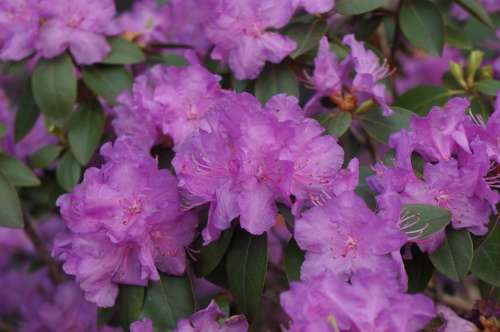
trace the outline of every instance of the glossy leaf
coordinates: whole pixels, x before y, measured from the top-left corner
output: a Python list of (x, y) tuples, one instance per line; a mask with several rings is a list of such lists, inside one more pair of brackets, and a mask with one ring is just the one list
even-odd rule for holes
[(81, 166), (70, 151), (67, 151), (63, 156), (59, 162), (56, 173), (57, 180), (61, 187), (67, 191), (71, 191), (71, 190), (80, 180), (82, 173)]
[(191, 282), (188, 276), (184, 276), (178, 277), (161, 274), (160, 281), (156, 282), (150, 284), (146, 291), (144, 306), (144, 315), (150, 318), (153, 322), (155, 328), (162, 331), (167, 329), (171, 330), (175, 329), (178, 321), (183, 318), (190, 316), (194, 310), (194, 300)]
[(470, 234), (467, 230), (450, 230), (446, 235), (445, 239), (441, 246), (435, 251), (429, 254), (429, 258), (436, 269), (444, 275), (457, 282), (463, 280), (467, 275), (471, 267), (473, 256), (473, 245)]
[(285, 267), (286, 275), (289, 282), (296, 281), (300, 280), (300, 273), (302, 264), (305, 258), (305, 253), (299, 247), (295, 240), (291, 239), (288, 243), (285, 249), (284, 255)]
[(9, 182), (7, 177), (0, 172), (0, 226), (4, 227), (15, 228), (23, 228), (24, 224), (22, 215), (20, 202), (16, 191), (13, 186)]
[(434, 267), (431, 262), (427, 254), (423, 253), (416, 246), (412, 248), (412, 258), (409, 260), (404, 260), (405, 269), (407, 273), (408, 277), (408, 292), (412, 294), (422, 292), (426, 289), (429, 282), (432, 276), (434, 271)]
[(448, 26), (445, 26), (445, 42), (451, 46), (458, 48), (467, 50), (471, 50), (472, 48), (472, 43), (467, 36), (463, 30), (464, 29), (459, 29)]
[(39, 115), (39, 110), (34, 99), (31, 87), (30, 85), (23, 94), (19, 102), (19, 107), (15, 117), (14, 132), (14, 137), (16, 142), (18, 142), (28, 134), (37, 122)]
[(160, 53), (162, 54), (157, 54), (150, 56), (149, 55), (149, 60), (154, 63), (158, 63), (170, 66), (179, 67), (183, 67), (189, 65), (189, 61), (184, 57), (181, 55), (174, 53)]
[(487, 12), (478, 0), (454, 0), (455, 2), (465, 10), (475, 17), (480, 21), (490, 27), (493, 27), (491, 19)]
[(382, 143), (387, 143), (391, 134), (397, 132), (403, 128), (407, 128), (411, 117), (414, 113), (405, 109), (397, 107), (390, 107), (395, 112), (390, 116), (383, 116), (382, 111), (377, 108), (363, 114), (359, 117), (362, 126), (370, 136)]
[(101, 62), (107, 64), (135, 64), (140, 63), (145, 61), (145, 56), (139, 46), (123, 38), (119, 37), (111, 37), (108, 41), (111, 47), (111, 53)]
[(74, 66), (69, 55), (67, 53), (52, 59), (41, 59), (38, 63), (34, 71), (32, 78), (32, 86), (34, 99), (40, 110), (50, 118), (50, 120), (58, 124), (62, 124), (72, 110), (76, 101), (77, 91), (77, 79)]
[(103, 111), (98, 103), (91, 103), (89, 104), (84, 104), (79, 111), (74, 113), (70, 122), (68, 134), (68, 139), (71, 150), (76, 159), (80, 162), (81, 165), (86, 165), (99, 145), (103, 133), (105, 120)]
[(339, 0), (336, 4), (335, 10), (339, 13), (345, 15), (356, 15), (365, 13), (386, 5), (389, 2), (386, 0)]
[(294, 59), (305, 53), (318, 46), (320, 40), (326, 33), (328, 29), (328, 26), (325, 20), (316, 20), (312, 23), (305, 24), (301, 23), (294, 23), (287, 27), (285, 34), (297, 42), (297, 48), (289, 56)]
[(421, 85), (417, 87), (409, 90), (397, 98), (393, 106), (401, 107), (412, 111), (420, 115), (426, 115), (433, 106), (443, 106), (454, 93), (449, 90), (441, 86)]
[(352, 122), (352, 118), (351, 113), (347, 112), (330, 112), (328, 113), (322, 113), (316, 118), (329, 134), (336, 137), (341, 137), (349, 128)]
[(298, 97), (299, 93), (299, 88), (296, 76), (290, 68), (285, 64), (281, 64), (277, 65), (268, 65), (256, 81), (255, 90), (255, 96), (264, 104), (275, 95), (281, 93), (286, 93), (290, 95)]
[(500, 287), (500, 228), (497, 224), (490, 232), (486, 238), (476, 250), (475, 249), (471, 270), (478, 278), (494, 286)]
[(131, 323), (139, 319), (142, 313), (145, 293), (145, 288), (138, 286), (126, 285), (122, 284), (120, 287), (120, 291), (114, 307), (114, 314), (112, 320), (115, 324), (121, 325), (124, 329), (128, 330)]
[(223, 232), (222, 236), (218, 240), (211, 243), (206, 246), (202, 246), (199, 251), (196, 255), (194, 266), (195, 274), (199, 277), (203, 277), (209, 274), (218, 266), (227, 250), (231, 242), (233, 235), (234, 231), (234, 227), (231, 228)]
[(414, 240), (418, 239), (419, 240), (427, 238), (444, 229), (451, 221), (451, 213), (447, 210), (433, 205), (419, 204), (409, 204), (403, 206), (401, 213), (401, 222), (400, 227), (402, 231), (406, 233), (408, 237)]
[(435, 4), (427, 0), (402, 0), (403, 2), (399, 15), (399, 22), (403, 33), (413, 45), (426, 51), (435, 56), (441, 55), (444, 42), (444, 27), (443, 20), (439, 11)]
[(40, 181), (34, 173), (21, 161), (7, 155), (0, 153), (0, 170), (3, 174), (13, 186), (19, 187), (23, 187), (36, 186), (40, 185)]
[(114, 105), (116, 102), (116, 98), (123, 92), (130, 89), (132, 86), (133, 81), (129, 72), (122, 67), (116, 66), (94, 66), (90, 67), (87, 67), (82, 70), (82, 76), (85, 83), (95, 94), (104, 98), (105, 100)]
[(52, 144), (54, 145), (47, 145), (36, 151), (29, 157), (29, 163), (31, 167), (36, 168), (46, 168), (50, 166), (63, 150), (63, 146)]
[(0, 122), (0, 138), (4, 136), (6, 133), (6, 129), (4, 124)]
[(486, 95), (494, 96), (498, 96), (497, 95), (500, 90), (500, 81), (492, 79), (487, 79), (489, 80), (484, 80), (476, 82), (475, 84), (475, 88), (480, 92)]
[(263, 290), (267, 267), (267, 237), (266, 233), (259, 236), (252, 235), (241, 229), (237, 229), (226, 257), (226, 271), (229, 288), (233, 295), (240, 311), (243, 312), (250, 321), (254, 320), (258, 311)]

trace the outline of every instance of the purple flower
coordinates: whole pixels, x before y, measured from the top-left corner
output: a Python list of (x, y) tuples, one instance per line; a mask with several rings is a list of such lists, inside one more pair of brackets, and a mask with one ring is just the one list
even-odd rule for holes
[(114, 1), (110, 0), (40, 0), (40, 12), (43, 19), (43, 23), (40, 28), (39, 35), (35, 43), (35, 47), (39, 54), (46, 58), (53, 58), (64, 52), (68, 47), (78, 64), (90, 64), (98, 62), (104, 59), (111, 49), (106, 40), (106, 36), (115, 35), (120, 31), (114, 21), (115, 9)]
[(324, 13), (329, 11), (333, 9), (335, 2), (335, 0), (292, 0), (292, 1), (294, 8), (304, 8), (307, 12), (311, 14)]
[(293, 14), (293, 8), (290, 0), (220, 0), (213, 13), (214, 18), (207, 26), (207, 35), (209, 40), (216, 45), (211, 54), (213, 59), (228, 63), (237, 79), (254, 79), (259, 75), (266, 61), (274, 63), (279, 63), (296, 48), (296, 42), (275, 32), (267, 31), (269, 29), (279, 29), (286, 25)]
[(406, 237), (401, 233), (394, 220), (385, 220), (375, 215), (366, 205), (363, 200), (351, 192), (346, 192), (326, 202), (323, 206), (315, 207), (303, 213), (301, 218), (296, 221), (295, 228), (295, 238), (300, 247), (306, 251), (306, 257), (301, 270), (301, 278), (307, 279), (326, 271), (330, 271), (349, 280), (350, 276), (361, 268), (378, 273), (399, 273), (401, 258), (398, 262), (399, 250), (406, 241)]
[(176, 180), (167, 170), (157, 170), (156, 161), (146, 153), (137, 148), (126, 139), (118, 139), (112, 146), (109, 142), (101, 148), (101, 153), (107, 162), (99, 169), (91, 168), (86, 171), (83, 182), (74, 189), (72, 193), (61, 196), (57, 202), (70, 233), (60, 234), (56, 240), (53, 254), (64, 262), (64, 272), (75, 276), (87, 299), (101, 306), (112, 306), (118, 291), (118, 283), (145, 286), (149, 280), (159, 280), (158, 270), (176, 275), (184, 273), (186, 260), (184, 248), (192, 242), (197, 219), (191, 214), (183, 215), (180, 209), (180, 203), (176, 188)]
[(140, 45), (147, 45), (153, 43), (167, 43), (168, 41), (167, 35), (169, 26), (167, 15), (169, 14), (166, 6), (159, 6), (155, 0), (144, 0), (146, 1), (135, 2), (133, 8), (128, 12), (122, 13), (118, 20), (119, 26), (126, 36), (137, 41)]
[[(498, 1), (494, 0), (479, 0), (479, 1), (482, 6), (486, 11), (490, 13), (494, 13), (500, 11), (500, 4)], [(451, 12), (454, 17), (458, 20), (462, 21), (468, 19), (470, 15), (463, 8), (456, 4), (455, 3), (452, 7)]]
[(130, 326), (130, 332), (153, 332), (153, 322), (148, 318), (143, 318), (143, 319), (135, 321)]
[(177, 147), (199, 130), (197, 129), (206, 125), (205, 116), (215, 102), (226, 93), (219, 86), (220, 77), (209, 72), (199, 64), (181, 68), (172, 67), (156, 66), (136, 78), (132, 93), (123, 94), (119, 99), (120, 104), (113, 110), (116, 115), (113, 125), (117, 134), (131, 136), (148, 148), (157, 143), (168, 134), (173, 140)]
[(4, 92), (0, 89), (0, 122), (6, 127), (6, 132), (4, 136), (0, 138), (0, 146), (2, 151), (19, 159), (26, 159), (29, 155), (48, 144), (53, 144), (57, 143), (57, 139), (49, 134), (44, 124), (44, 118), (40, 115), (34, 126), (28, 134), (16, 144), (14, 133), (15, 118), (16, 112), (11, 107)]
[(306, 281), (292, 283), (289, 291), (281, 294), (281, 304), (291, 319), (289, 332), (375, 332), (379, 331), (390, 332), (418, 332), (435, 316), (435, 310), (431, 300), (422, 295), (410, 295), (400, 292), (397, 281), (386, 278), (382, 275), (371, 273), (361, 270), (353, 275), (350, 283), (330, 273), (326, 273)]
[[(365, 49), (364, 44), (355, 40), (354, 35), (346, 35), (343, 40), (343, 43), (351, 48), (351, 52), (340, 62), (330, 49), (327, 38), (323, 37), (320, 42), (320, 47), (315, 62), (315, 67), (313, 75), (309, 80), (316, 93), (306, 106), (306, 110), (308, 114), (315, 113), (322, 109), (320, 102), (321, 98), (326, 97), (330, 98), (342, 111), (351, 111), (366, 101), (371, 99), (377, 102), (383, 108), (385, 116), (391, 114), (387, 99), (385, 86), (380, 81), (384, 79), (390, 74), (386, 63), (380, 64), (378, 57), (371, 51)], [(354, 72), (354, 76), (350, 75)]]
[(0, 3), (0, 60), (14, 60), (19, 61), (30, 55), (34, 52), (34, 43), (37, 37), (39, 29), (39, 0), (5, 0)]
[(182, 319), (178, 324), (174, 332), (248, 332), (248, 323), (243, 315), (234, 316), (224, 319), (224, 314), (215, 302), (211, 301), (208, 307), (195, 313), (188, 319)]
[(444, 305), (439, 305), (435, 306), (439, 315), (445, 320), (445, 324), (439, 332), (453, 332), (457, 331), (466, 332), (474, 332), (478, 331), (477, 327), (472, 323), (460, 317), (451, 309)]
[[(203, 128), (179, 149), (173, 163), (179, 178), (179, 185), (184, 194), (185, 206), (192, 207), (211, 202), (208, 225), (203, 234), (206, 243), (216, 239), (222, 230), (229, 228), (231, 221), (239, 216), (242, 227), (253, 234), (261, 234), (270, 229), (275, 222), (277, 213), (275, 202), (291, 205), (291, 194), (296, 198), (297, 208), (306, 203), (318, 203), (331, 196), (335, 189), (334, 179), (342, 163), (343, 153), (334, 138), (322, 136), (322, 128), (313, 120), (305, 119), (295, 100), (291, 100), (284, 96), (278, 96), (267, 106), (267, 110), (262, 110), (259, 103), (252, 95), (232, 93), (219, 100), (212, 111), (206, 116), (207, 126)], [(294, 113), (299, 115), (295, 121), (288, 120)], [(346, 176), (343, 182), (350, 182), (352, 177)]]

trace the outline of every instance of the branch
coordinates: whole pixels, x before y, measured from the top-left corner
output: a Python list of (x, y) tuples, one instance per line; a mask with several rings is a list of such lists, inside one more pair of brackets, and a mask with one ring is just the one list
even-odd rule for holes
[(64, 282), (65, 278), (59, 266), (49, 253), (43, 241), (39, 236), (35, 230), (32, 224), (31, 219), (27, 212), (23, 211), (24, 229), (25, 232), (31, 241), (37, 255), (44, 263), (48, 267), (49, 271), (51, 277), (55, 283), (60, 283)]

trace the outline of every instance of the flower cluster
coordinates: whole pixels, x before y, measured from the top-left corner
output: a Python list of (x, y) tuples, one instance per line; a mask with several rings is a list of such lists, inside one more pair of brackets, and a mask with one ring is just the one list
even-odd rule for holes
[(180, 203), (176, 188), (176, 179), (166, 170), (158, 170), (155, 159), (144, 154), (131, 142), (125, 138), (102, 146), (101, 153), (107, 162), (100, 168), (91, 168), (86, 171), (83, 182), (74, 189), (72, 193), (61, 196), (57, 202), (69, 232), (60, 234), (56, 239), (53, 253), (63, 261), (65, 272), (74, 276), (84, 291), (86, 299), (101, 306), (112, 306), (118, 293), (118, 283), (146, 286), (149, 280), (159, 280), (159, 270), (176, 275), (184, 273), (186, 266), (185, 247), (189, 245), (193, 239), (197, 219), (191, 214), (184, 214), (180, 209)]
[(115, 35), (120, 31), (118, 27), (114, 22), (115, 10), (114, 0), (76, 0), (72, 1), (60, 0), (5, 0), (0, 5), (0, 60), (21, 60), (34, 53), (45, 58), (52, 58), (58, 56), (68, 48), (78, 64), (91, 64), (103, 60), (111, 49), (106, 40), (106, 36)]

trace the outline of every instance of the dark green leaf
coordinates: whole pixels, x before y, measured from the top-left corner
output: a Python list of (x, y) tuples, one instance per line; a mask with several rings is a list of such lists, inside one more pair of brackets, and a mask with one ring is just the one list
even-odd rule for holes
[(254, 320), (259, 310), (260, 301), (263, 290), (267, 267), (267, 235), (254, 236), (241, 229), (237, 229), (226, 258), (226, 270), (229, 287), (234, 297), (240, 311), (244, 313), (250, 321)]
[(133, 83), (132, 78), (128, 71), (122, 67), (116, 66), (95, 66), (82, 69), (82, 76), (85, 83), (95, 94), (102, 97), (112, 104), (116, 104), (116, 98), (123, 92), (130, 89)]
[(175, 53), (159, 53), (161, 54), (156, 54), (149, 57), (150, 60), (154, 63), (159, 63), (170, 66), (179, 67), (183, 67), (188, 65), (190, 63), (183, 56)]
[(376, 207), (375, 195), (366, 182), (366, 178), (374, 174), (370, 167), (366, 166), (359, 166), (359, 181), (358, 185), (355, 190), (357, 195), (363, 198), (363, 199), (368, 206), (373, 209)]
[(59, 155), (63, 149), (63, 147), (58, 145), (48, 145), (34, 152), (29, 158), (29, 163), (32, 168), (46, 168), (50, 166), (53, 162)]
[(40, 60), (35, 69), (32, 78), (32, 83), (33, 95), (36, 102), (41, 111), (57, 124), (61, 124), (71, 112), (76, 101), (77, 91), (77, 79), (74, 66), (69, 55), (65, 54), (49, 60), (44, 59)]
[(15, 126), (14, 131), (15, 141), (18, 142), (28, 134), (34, 126), (37, 121), (39, 115), (39, 111), (37, 106), (33, 97), (32, 90), (30, 85), (23, 94), (20, 100), (20, 105), (15, 117)]
[(298, 97), (299, 93), (299, 88), (297, 79), (293, 71), (285, 64), (280, 64), (278, 65), (267, 65), (263, 72), (256, 81), (255, 92), (256, 97), (264, 104), (275, 95), (281, 93), (286, 93), (289, 95)]
[(500, 287), (500, 228), (497, 224), (490, 232), (486, 238), (476, 250), (475, 249), (471, 270), (477, 277), (486, 282), (495, 286)]
[(143, 309), (145, 293), (145, 288), (138, 286), (127, 285), (121, 284), (119, 294), (114, 307), (114, 313), (112, 321), (122, 327), (127, 331), (131, 323), (139, 319), (141, 315)]
[(433, 106), (443, 106), (453, 94), (451, 91), (441, 86), (421, 85), (408, 91), (398, 97), (393, 106), (401, 107), (410, 110), (411, 110), (420, 115), (426, 115)]
[(2, 123), (0, 123), (0, 138), (4, 136), (6, 133), (6, 129), (4, 124)]
[(442, 52), (444, 41), (444, 26), (442, 18), (438, 8), (431, 2), (427, 0), (404, 0), (399, 15), (399, 23), (404, 34), (413, 45), (426, 51), (435, 56), (440, 56)]
[(409, 238), (414, 239), (419, 239), (419, 240), (427, 238), (444, 229), (451, 221), (451, 213), (447, 210), (433, 205), (419, 204), (410, 204), (402, 206), (401, 217), (402, 222), (400, 225), (401, 230), (408, 235)]
[(166, 329), (175, 329), (178, 321), (183, 318), (190, 316), (194, 310), (194, 300), (191, 283), (190, 279), (186, 276), (178, 277), (170, 276), (162, 274), (159, 282), (152, 283), (147, 289), (144, 306), (144, 315), (151, 319), (156, 329), (163, 331)]
[(445, 26), (445, 42), (451, 46), (458, 48), (467, 50), (471, 50), (472, 48), (472, 44), (462, 29), (457, 29), (449, 26)]
[(86, 165), (94, 153), (100, 142), (101, 137), (103, 133), (105, 119), (104, 114), (99, 104), (95, 103), (81, 105), (81, 109), (73, 114), (69, 126), (68, 136), (69, 144), (74, 156), (82, 165)]
[(195, 274), (199, 277), (203, 277), (211, 273), (218, 265), (221, 261), (229, 246), (234, 232), (234, 227), (229, 228), (231, 229), (226, 230), (218, 240), (200, 248), (195, 260), (194, 267)]
[(486, 95), (495, 96), (497, 95), (500, 90), (500, 81), (495, 80), (491, 79), (487, 79), (489, 80), (484, 80), (476, 82), (475, 84), (475, 88), (480, 92)]
[(317, 119), (330, 135), (337, 137), (341, 137), (349, 128), (351, 124), (352, 120), (351, 113), (347, 112), (331, 112), (327, 113), (322, 113), (316, 117)]
[(492, 28), (493, 26), (491, 19), (488, 14), (479, 1), (475, 0), (453, 0), (465, 10), (482, 22), (488, 26)]
[(405, 269), (407, 273), (408, 277), (408, 292), (412, 294), (423, 292), (426, 288), (434, 272), (434, 268), (427, 254), (423, 253), (415, 246), (412, 251), (412, 260), (404, 260)]
[(284, 256), (286, 275), (289, 282), (296, 281), (300, 280), (300, 273), (302, 264), (305, 258), (305, 254), (299, 247), (295, 240), (291, 239), (288, 243), (285, 249)]
[(278, 203), (277, 205), (279, 212), (279, 213), (283, 218), (286, 225), (290, 233), (293, 234), (294, 232), (295, 217), (292, 213), (290, 208), (284, 204)]
[(36, 175), (22, 162), (14, 158), (4, 154), (0, 152), (0, 170), (3, 174), (13, 186), (22, 187), (36, 186), (40, 185), (40, 182)]
[(111, 37), (108, 41), (111, 47), (111, 53), (101, 62), (107, 64), (135, 64), (140, 63), (145, 61), (145, 56), (139, 46), (123, 38), (119, 37)]
[(17, 228), (23, 228), (24, 224), (22, 215), (20, 202), (16, 191), (13, 186), (9, 183), (8, 179), (0, 171), (0, 226), (4, 227)]
[(448, 231), (445, 239), (440, 247), (429, 255), (431, 261), (437, 270), (454, 281), (458, 282), (464, 279), (467, 275), (471, 267), (473, 256), (473, 245), (470, 234), (467, 230), (451, 230)]
[(61, 187), (67, 191), (70, 191), (79, 181), (81, 177), (82, 170), (80, 165), (71, 152), (67, 151), (63, 156), (59, 162), (56, 173), (57, 180)]
[(382, 111), (378, 108), (362, 114), (360, 117), (361, 125), (370, 136), (383, 143), (387, 143), (390, 135), (404, 128), (408, 127), (409, 121), (412, 115), (415, 115), (411, 111), (397, 107), (390, 107), (395, 112), (390, 116), (383, 116)]
[(368, 12), (378, 8), (386, 5), (388, 1), (386, 0), (339, 0), (337, 3), (335, 8), (338, 13), (345, 15), (356, 15)]
[(307, 52), (315, 47), (319, 44), (319, 41), (325, 34), (327, 32), (328, 26), (325, 20), (316, 20), (311, 24), (296, 23), (289, 25), (286, 29), (285, 34), (297, 42), (297, 48), (289, 56), (294, 59)]

